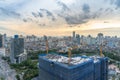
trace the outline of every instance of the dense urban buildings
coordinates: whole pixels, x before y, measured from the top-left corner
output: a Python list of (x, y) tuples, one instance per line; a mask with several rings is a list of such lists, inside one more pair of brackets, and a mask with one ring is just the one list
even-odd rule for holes
[[(71, 36), (56, 37), (48, 36), (43, 36), (39, 37), (34, 35), (21, 36), (15, 35), (15, 37), (14, 38), (6, 35), (7, 34), (3, 34), (2, 37), (2, 43), (1, 41), (2, 46), (0, 49), (0, 55), (6, 57), (10, 57), (10, 64), (15, 64), (17, 65), (21, 63), (22, 62), (27, 60), (27, 57), (30, 57), (33, 52), (33, 54), (31, 60), (32, 61), (38, 61), (38, 58), (37, 58), (40, 53), (42, 52), (46, 53), (44, 55), (48, 52), (48, 53), (55, 52), (55, 54), (59, 55), (68, 56), (69, 49), (71, 49), (72, 54), (72, 58), (77, 57), (82, 57), (82, 59), (85, 59), (87, 57), (81, 55), (86, 55), (92, 60), (92, 66), (94, 65), (93, 70), (92, 68), (93, 72), (91, 72), (92, 79), (89, 80), (103, 80), (107, 78), (107, 77), (102, 78), (101, 75), (103, 75), (103, 73), (101, 73), (102, 70), (105, 71), (104, 73), (105, 77), (107, 72), (108, 76), (108, 80), (112, 79), (115, 75), (117, 80), (119, 77), (120, 71), (118, 65), (120, 65), (118, 60), (120, 59), (118, 58), (116, 58), (116, 54), (119, 58), (120, 48), (120, 38), (116, 36), (106, 36), (102, 33), (97, 33), (99, 34), (95, 36), (97, 37), (93, 37), (92, 35), (85, 36), (77, 33), (78, 32), (73, 31)], [(105, 58), (106, 57), (101, 58), (97, 56), (101, 55), (100, 54), (101, 49), (102, 48), (103, 53), (107, 53), (106, 54), (105, 56), (108, 56), (109, 64), (110, 62), (108, 69), (105, 65), (102, 66), (106, 67), (105, 69), (100, 69), (102, 68), (101, 64), (101, 60)], [(45, 60), (52, 62), (52, 61), (56, 63), (56, 61), (58, 60), (54, 59), (55, 56), (53, 55), (53, 59), (47, 59), (45, 57)], [(59, 65), (57, 65), (55, 64), (54, 68), (51, 68), (51, 66), (47, 67), (49, 69), (53, 69), (59, 66), (60, 66), (65, 63), (60, 63), (58, 62)], [(43, 75), (41, 78), (45, 75), (42, 73), (48, 74), (50, 78), (52, 76), (50, 75), (43, 70), (42, 70), (43, 72), (38, 74)], [(45, 67), (48, 64), (44, 65), (43, 65), (40, 61), (40, 58), (39, 61), (41, 64), (39, 64), (41, 67), (41, 65)], [(98, 70), (98, 71), (95, 72), (100, 72), (95, 75), (95, 74), (94, 70)], [(95, 56), (97, 57), (90, 57), (89, 57), (91, 54)], [(59, 77), (64, 76), (62, 75), (58, 75)], [(60, 62), (59, 56), (57, 58)], [(37, 64), (34, 66), (38, 66), (39, 65)], [(40, 70), (43, 68), (39, 67)], [(78, 76), (80, 77), (81, 72)], [(97, 67), (97, 69), (95, 67), (96, 65)], [(101, 48), (100, 47), (100, 46), (103, 46)], [(67, 70), (69, 67), (68, 65)], [(27, 52), (28, 54), (28, 55), (26, 54)], [(106, 65), (108, 65), (107, 62)], [(65, 67), (60, 67), (63, 68)], [(36, 70), (38, 69), (37, 67)], [(82, 69), (84, 68), (79, 68)], [(21, 72), (24, 73), (26, 72)], [(81, 62), (80, 64), (82, 64)], [(76, 64), (75, 66), (77, 66)], [(84, 69), (86, 69), (85, 67)], [(85, 73), (87, 74), (87, 72)], [(94, 71), (94, 75), (93, 73)], [(87, 76), (89, 75), (85, 75)], [(35, 56), (37, 57), (34, 57)], [(77, 75), (77, 72), (76, 73)], [(96, 76), (98, 77), (95, 77)]]

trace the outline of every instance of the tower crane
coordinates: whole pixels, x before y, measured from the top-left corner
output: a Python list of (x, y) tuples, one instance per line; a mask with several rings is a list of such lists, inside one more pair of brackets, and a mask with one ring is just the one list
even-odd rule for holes
[(47, 36), (44, 36), (44, 37), (46, 44), (46, 53), (48, 54), (49, 49), (48, 45), (49, 47)]
[(102, 51), (103, 46), (102, 45), (101, 43), (100, 48), (100, 56), (103, 57), (104, 57), (104, 55)]
[(48, 54), (49, 47), (48, 46), (48, 40), (46, 40), (46, 53)]
[(102, 42), (104, 43), (99, 44), (100, 56), (103, 57), (104, 57), (103, 51), (103, 47), (106, 45), (106, 41)]
[(71, 48), (68, 48), (68, 56), (69, 60), (68, 58), (68, 64), (70, 64), (72, 52), (71, 53)]

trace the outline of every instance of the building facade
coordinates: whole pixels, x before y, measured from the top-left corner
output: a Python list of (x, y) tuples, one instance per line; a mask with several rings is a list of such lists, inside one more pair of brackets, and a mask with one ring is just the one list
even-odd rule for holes
[(3, 47), (3, 39), (1, 33), (0, 36), (0, 48)]
[(76, 34), (76, 37), (78, 45), (80, 45), (80, 35), (78, 34)]
[[(105, 57), (92, 58), (88, 57), (82, 57), (80, 56), (72, 58), (73, 62), (71, 60), (71, 62), (69, 65), (67, 62), (68, 59), (65, 57), (65, 58), (61, 56), (60, 56), (50, 55), (46, 57), (46, 55), (40, 55), (39, 58), (39, 71), (40, 69), (39, 76), (39, 80), (108, 80), (108, 59)], [(80, 61), (79, 59), (80, 57)], [(52, 59), (51, 57), (52, 56)], [(49, 58), (50, 57), (50, 60)]]
[[(15, 37), (11, 39), (11, 44), (10, 53), (10, 57), (11, 63), (20, 63), (19, 59), (21, 56), (19, 55), (24, 54), (24, 38), (19, 38), (16, 34)], [(20, 56), (20, 57), (19, 58), (19, 56)]]

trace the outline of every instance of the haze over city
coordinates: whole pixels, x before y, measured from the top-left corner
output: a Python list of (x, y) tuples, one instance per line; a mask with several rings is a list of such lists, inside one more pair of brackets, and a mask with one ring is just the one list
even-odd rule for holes
[(104, 35), (116, 36), (114, 35), (120, 36), (120, 16), (120, 0), (18, 0), (0, 0), (0, 32), (3, 33), (7, 33), (8, 35), (19, 34), (32, 34), (41, 36), (43, 35), (56, 36), (60, 36), (71, 35), (71, 31), (75, 31), (80, 34), (85, 35), (91, 34), (91, 35), (95, 36), (100, 32), (106, 34)]

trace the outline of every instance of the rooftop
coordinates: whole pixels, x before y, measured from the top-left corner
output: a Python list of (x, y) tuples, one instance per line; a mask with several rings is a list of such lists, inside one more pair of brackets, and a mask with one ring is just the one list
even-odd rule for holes
[[(88, 61), (92, 59), (89, 58), (86, 58), (82, 57), (78, 56), (80, 57), (73, 57), (70, 59), (68, 57), (63, 56), (54, 54), (48, 54), (45, 56), (44, 57), (51, 61), (65, 64), (73, 65), (77, 65)], [(70, 61), (69, 63), (69, 59)]]

